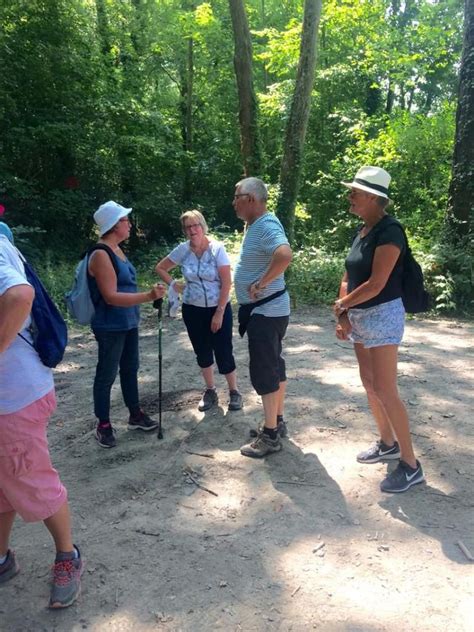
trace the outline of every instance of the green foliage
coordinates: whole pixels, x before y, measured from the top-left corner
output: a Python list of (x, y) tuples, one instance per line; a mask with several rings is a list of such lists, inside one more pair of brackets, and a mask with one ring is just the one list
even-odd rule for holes
[[(61, 286), (62, 261), (74, 262), (94, 237), (92, 214), (99, 204), (111, 198), (133, 207), (135, 231), (130, 242), (131, 258), (146, 269), (160, 250), (181, 237), (178, 217), (185, 208), (200, 207), (212, 225), (224, 225), (231, 231), (241, 226), (231, 205), (234, 183), (241, 178), (237, 97), (233, 63), (233, 39), (227, 0), (138, 2), (134, 0), (11, 0), (0, 4), (0, 198), (20, 246), (42, 264), (55, 293), (54, 271)], [(467, 308), (472, 300), (472, 257), (453, 254), (460, 249), (445, 246), (444, 222), (453, 148), (457, 67), (461, 46), (462, 0), (414, 0), (408, 3), (389, 0), (326, 0), (319, 34), (318, 59), (295, 224), (295, 279), (305, 274), (304, 290), (290, 281), (299, 300), (331, 301), (338, 282), (336, 272), (358, 220), (349, 216), (341, 180), (350, 179), (362, 164), (373, 163), (386, 167), (392, 176), (393, 213), (403, 221), (420, 252), (439, 309)], [(277, 195), (285, 126), (298, 62), (303, 4), (299, 0), (249, 0), (246, 4), (253, 40), (255, 81), (258, 94), (266, 182), (271, 183), (271, 210)], [(185, 144), (185, 118), (188, 95), (191, 103), (191, 138)]]
[(297, 303), (315, 303), (332, 304), (337, 296), (344, 268), (343, 257), (326, 252), (323, 250), (310, 246), (301, 248), (294, 252), (289, 279), (289, 291), (293, 301)]
[(460, 311), (471, 315), (474, 311), (474, 237), (471, 233), (461, 238), (444, 229), (442, 240), (433, 247), (429, 254), (420, 254), (419, 258), (424, 268), (427, 284), (434, 298), (437, 311), (444, 312)]

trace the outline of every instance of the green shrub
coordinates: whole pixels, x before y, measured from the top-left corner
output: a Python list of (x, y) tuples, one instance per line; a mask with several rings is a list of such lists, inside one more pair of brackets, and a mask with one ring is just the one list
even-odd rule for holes
[(302, 303), (317, 304), (331, 304), (338, 294), (340, 283), (344, 269), (344, 260), (343, 256), (329, 253), (315, 247), (311, 246), (302, 248), (294, 252), (288, 280), (289, 291), (294, 304)]

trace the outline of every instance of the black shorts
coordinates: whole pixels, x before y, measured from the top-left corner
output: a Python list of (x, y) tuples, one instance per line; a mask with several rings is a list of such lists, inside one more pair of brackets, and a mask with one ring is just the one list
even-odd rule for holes
[(200, 307), (182, 303), (182, 316), (200, 368), (206, 368), (212, 366), (214, 362), (214, 356), (220, 374), (229, 374), (236, 369), (233, 353), (232, 334), (233, 323), (231, 306), (227, 303), (223, 316), (222, 328), (215, 333), (211, 332), (211, 321), (217, 307)]
[(249, 367), (251, 382), (258, 395), (265, 395), (279, 390), (280, 382), (286, 381), (286, 371), (285, 362), (281, 355), (282, 351), (282, 343), (289, 321), (289, 316), (277, 317), (269, 317), (258, 314), (251, 314), (247, 329), (248, 343), (250, 360)]

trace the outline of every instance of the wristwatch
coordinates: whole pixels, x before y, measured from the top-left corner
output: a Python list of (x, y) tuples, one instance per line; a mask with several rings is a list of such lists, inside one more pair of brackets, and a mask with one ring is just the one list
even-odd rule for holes
[(341, 311), (341, 313), (347, 310), (347, 308), (342, 305), (342, 299), (336, 299), (335, 304), (336, 308)]

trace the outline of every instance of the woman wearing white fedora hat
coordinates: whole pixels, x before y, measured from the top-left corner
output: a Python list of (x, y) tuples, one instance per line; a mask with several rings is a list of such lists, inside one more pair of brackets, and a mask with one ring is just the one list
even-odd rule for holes
[(136, 271), (119, 245), (130, 236), (130, 221), (128, 216), (132, 209), (123, 207), (112, 200), (101, 205), (94, 215), (94, 220), (98, 227), (100, 239), (89, 256), (88, 266), (89, 278), (89, 287), (95, 307), (95, 313), (91, 323), (92, 329), (98, 343), (98, 361), (94, 383), (94, 411), (98, 421), (95, 437), (101, 447), (110, 448), (115, 447), (115, 439), (109, 416), (111, 390), (119, 367), (122, 395), (130, 414), (128, 428), (149, 431), (157, 428), (158, 424), (142, 411), (139, 404), (138, 385), (139, 351), (138, 344), (139, 304), (151, 302), (164, 296), (165, 290), (164, 285), (156, 285), (146, 292), (137, 292)]
[(367, 394), (369, 404), (378, 428), (380, 438), (372, 447), (356, 456), (360, 463), (374, 463), (391, 460), (399, 460), (398, 467), (381, 482), (381, 490), (385, 492), (402, 492), (424, 480), (423, 470), (413, 451), (406, 408), (399, 396), (397, 384), (397, 367), (398, 347), (403, 337), (405, 316), (402, 298), (402, 273), (406, 242), (401, 225), (387, 214), (386, 209), (389, 203), (388, 188), (391, 178), (385, 170), (374, 166), (361, 167), (352, 182), (342, 182), (349, 190), (350, 212), (360, 217), (363, 222), (354, 239), (345, 263), (346, 270), (341, 282), (339, 296), (334, 305), (334, 310), (338, 320), (336, 334), (339, 339), (353, 341), (361, 378)]

